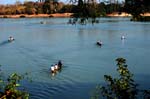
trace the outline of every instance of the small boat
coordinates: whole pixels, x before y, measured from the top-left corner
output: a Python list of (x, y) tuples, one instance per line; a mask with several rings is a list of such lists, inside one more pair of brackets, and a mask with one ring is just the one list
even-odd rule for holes
[(97, 41), (96, 44), (100, 46), (102, 46), (102, 42), (101, 41)]
[(58, 61), (58, 63), (54, 65), (51, 65), (50, 71), (52, 72), (50, 73), (56, 73), (56, 72), (61, 70), (62, 69), (62, 65), (61, 61)]
[(10, 36), (8, 40), (8, 42), (11, 42), (15, 40), (14, 38)]
[(121, 35), (121, 40), (125, 39), (125, 38), (124, 34), (122, 37)]
[(43, 21), (39, 22), (42, 24), (46, 24), (47, 23)]

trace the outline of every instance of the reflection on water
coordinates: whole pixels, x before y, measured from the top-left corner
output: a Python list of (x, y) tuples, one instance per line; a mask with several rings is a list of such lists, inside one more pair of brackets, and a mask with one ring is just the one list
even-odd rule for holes
[[(6, 72), (6, 75), (14, 72), (23, 73), (28, 72), (32, 79), (34, 83), (23, 82), (23, 84), (31, 94), (30, 98), (33, 99), (86, 99), (90, 98), (91, 91), (93, 90), (98, 83), (104, 83), (103, 75), (108, 74), (115, 76), (116, 65), (115, 60), (118, 57), (123, 57), (127, 59), (127, 63), (130, 69), (135, 75), (136, 81), (140, 83), (142, 87), (149, 86), (150, 80), (146, 78), (150, 76), (150, 66), (149, 57), (150, 53), (149, 49), (150, 35), (149, 30), (150, 23), (136, 22), (130, 22), (128, 18), (101, 18), (99, 24), (88, 24), (83, 26), (78, 24), (76, 25), (67, 25), (68, 19), (66, 18), (25, 18), (23, 19), (6, 19), (1, 21), (0, 26), (1, 33), (0, 34), (0, 64), (2, 65), (2, 69)], [(59, 72), (53, 75), (49, 71), (51, 64), (54, 64), (58, 62), (58, 60), (62, 60), (64, 64), (63, 69)], [(4, 39), (9, 37), (11, 35), (16, 38), (15, 42), (9, 43)], [(98, 40), (102, 40), (104, 44), (101, 48), (95, 44)], [(127, 39), (121, 40), (121, 35), (124, 34)], [(39, 22), (44, 22), (47, 24), (42, 24)]]
[(120, 40), (122, 41), (122, 46), (124, 46), (125, 40), (124, 39)]

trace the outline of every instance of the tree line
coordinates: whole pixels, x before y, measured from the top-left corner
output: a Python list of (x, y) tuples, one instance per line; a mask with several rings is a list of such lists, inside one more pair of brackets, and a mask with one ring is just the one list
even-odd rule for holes
[[(14, 3), (16, 4), (8, 5), (0, 5), (0, 15), (7, 15), (24, 14), (44, 14), (61, 13), (76, 13), (80, 10), (79, 9), (78, 5), (72, 4), (65, 4), (61, 2), (48, 1), (42, 2), (33, 2), (29, 1), (31, 2), (24, 2), (23, 4), (19, 2)], [(106, 4), (103, 2), (100, 3), (98, 3), (94, 4), (95, 8), (94, 6), (94, 10), (91, 6), (87, 11), (91, 10), (98, 13), (96, 14), (98, 15), (106, 15), (107, 13), (111, 13), (115, 11), (116, 12), (121, 11), (122, 7), (122, 4)], [(89, 4), (88, 6), (92, 5), (93, 4)]]
[(146, 13), (144, 12), (149, 12), (150, 14), (150, 0), (126, 0), (126, 2), (124, 8), (126, 12), (131, 14), (133, 16), (132, 19), (132, 20), (137, 21), (150, 21), (150, 17), (148, 16), (146, 16), (144, 17), (140, 15)]
[[(125, 0), (125, 2), (120, 3), (116, 2), (112, 2), (114, 3), (103, 1), (105, 2), (97, 2), (93, 0), (87, 0), (89, 1), (83, 0), (74, 0), (72, 1), (70, 0), (70, 3), (66, 4), (62, 3), (64, 2), (59, 2), (55, 0), (46, 0), (43, 2), (34, 2), (30, 1), (22, 3), (18, 1), (14, 4), (10, 5), (0, 5), (0, 15), (7, 15), (24, 14), (44, 14), (61, 13), (76, 13), (80, 16), (89, 16), (87, 17), (93, 16), (95, 17), (104, 16), (107, 14), (114, 12), (120, 12), (118, 13), (125, 12), (130, 13), (135, 16), (141, 14), (141, 13), (150, 12), (150, 4), (149, 0)], [(74, 4), (73, 1), (76, 1)]]
[(24, 2), (23, 4), (20, 2), (16, 2), (15, 4), (7, 5), (0, 5), (0, 15), (9, 15), (24, 14), (30, 14), (28, 15), (33, 14), (49, 14), (57, 12), (64, 6), (64, 3), (60, 2), (58, 3), (57, 1), (57, 3), (52, 1), (40, 2), (34, 2), (30, 1), (28, 2)]
[(16, 2), (15, 4), (7, 5), (0, 5), (0, 15), (8, 15), (25, 14), (44, 14), (61, 13), (78, 13), (79, 11), (81, 12), (80, 14), (83, 12), (84, 15), (83, 16), (87, 14), (87, 11), (89, 15), (93, 15), (97, 17), (100, 16), (104, 16), (109, 13), (115, 12), (119, 12), (123, 11), (123, 4), (113, 3), (99, 2), (101, 3), (93, 2), (86, 2), (86, 3), (81, 0), (78, 1), (78, 4), (71, 3), (67, 4), (62, 3), (64, 2), (59, 2), (50, 0), (46, 0), (43, 2), (34, 2), (30, 1), (28, 2), (24, 2), (23, 4), (20, 2)]

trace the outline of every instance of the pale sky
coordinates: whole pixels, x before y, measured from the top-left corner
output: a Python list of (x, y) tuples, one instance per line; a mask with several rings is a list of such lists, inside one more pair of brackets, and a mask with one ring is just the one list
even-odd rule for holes
[[(0, 0), (0, 4), (14, 4), (16, 1), (24, 2), (24, 1), (38, 1), (38, 0)], [(66, 2), (70, 0), (59, 0), (60, 1)], [(124, 0), (119, 0), (119, 1), (124, 1)], [(100, 1), (103, 1), (103, 0), (100, 0)], [(107, 1), (107, 0), (104, 0)], [(98, 0), (99, 1), (99, 0)]]
[(17, 1), (23, 2), (26, 1), (38, 1), (36, 0), (0, 0), (0, 4), (13, 4)]

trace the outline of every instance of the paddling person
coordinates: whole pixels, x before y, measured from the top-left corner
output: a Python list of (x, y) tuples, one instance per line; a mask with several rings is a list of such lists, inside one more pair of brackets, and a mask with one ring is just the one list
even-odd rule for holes
[(51, 66), (51, 72), (54, 73), (55, 73), (55, 68), (52, 64)]
[(60, 70), (62, 67), (62, 63), (60, 59), (58, 62), (58, 66)]
[(102, 46), (102, 44), (103, 44), (101, 40), (99, 40), (98, 42), (97, 40), (97, 45)]
[(121, 40), (125, 39), (125, 36), (123, 34), (121, 37)]
[(56, 63), (54, 66), (55, 71), (59, 70), (58, 69), (58, 65)]
[(14, 39), (11, 35), (8, 40), (9, 41), (13, 41)]

